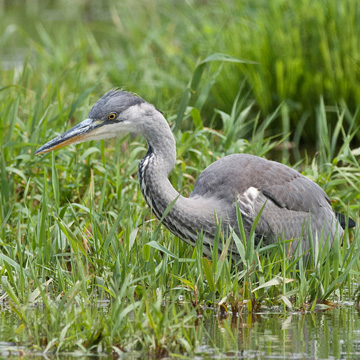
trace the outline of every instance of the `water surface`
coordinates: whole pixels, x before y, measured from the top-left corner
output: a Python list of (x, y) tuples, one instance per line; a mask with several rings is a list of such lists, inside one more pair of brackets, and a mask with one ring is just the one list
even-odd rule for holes
[(343, 359), (347, 358), (355, 359), (360, 358), (360, 329), (359, 310), (352, 306), (344, 306), (326, 311), (319, 311), (311, 313), (302, 313), (262, 312), (254, 314), (247, 314), (238, 317), (221, 320), (213, 316), (207, 316), (204, 320), (204, 328), (207, 333), (204, 337), (204, 344), (199, 347), (199, 358), (232, 358), (241, 359), (245, 358), (262, 359)]

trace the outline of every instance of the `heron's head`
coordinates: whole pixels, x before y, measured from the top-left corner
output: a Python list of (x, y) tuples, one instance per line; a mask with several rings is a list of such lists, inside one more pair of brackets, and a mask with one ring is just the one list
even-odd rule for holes
[(104, 95), (97, 101), (88, 114), (88, 118), (64, 133), (49, 141), (38, 149), (34, 154), (41, 154), (61, 148), (67, 145), (80, 143), (85, 141), (105, 139), (115, 137), (120, 133), (129, 132), (137, 134), (142, 133), (142, 120), (148, 112), (156, 111), (156, 109), (139, 97), (127, 92), (118, 90), (111, 90)]

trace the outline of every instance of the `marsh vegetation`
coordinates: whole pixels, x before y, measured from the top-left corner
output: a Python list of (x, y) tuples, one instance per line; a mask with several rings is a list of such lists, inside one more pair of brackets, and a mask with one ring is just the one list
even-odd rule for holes
[[(212, 260), (202, 257), (200, 234), (196, 247), (192, 248), (174, 236), (153, 217), (141, 194), (136, 176), (138, 162), (146, 152), (146, 144), (142, 139), (125, 136), (112, 141), (80, 144), (45, 156), (33, 156), (37, 147), (85, 118), (93, 102), (107, 90), (119, 86), (138, 94), (162, 110), (172, 127), (177, 143), (177, 165), (170, 175), (171, 182), (183, 195), (189, 194), (200, 172), (218, 158), (231, 153), (244, 152), (280, 161), (292, 166), (319, 184), (332, 199), (334, 209), (352, 217), (359, 224), (360, 177), (359, 148), (360, 9), (357, 1), (326, 2), (322, 1), (213, 1), (195, 2), (162, 1), (56, 2), (29, 2), (0, 3), (0, 143), (0, 246), (2, 340), (15, 344), (15, 350), (36, 354), (73, 353), (121, 356), (126, 353), (136, 356), (250, 356), (333, 356), (356, 353), (359, 329), (358, 299), (360, 258), (359, 227), (345, 232), (345, 238), (336, 240), (330, 253), (312, 245), (307, 256), (288, 256), (284, 240), (269, 246), (256, 245), (252, 236), (245, 241), (237, 239), (242, 265), (237, 267), (225, 251), (221, 254), (214, 250)], [(325, 349), (317, 345), (322, 338), (330, 345)], [(230, 242), (219, 233), (217, 241)], [(300, 340), (292, 347), (287, 346), (292, 339)]]

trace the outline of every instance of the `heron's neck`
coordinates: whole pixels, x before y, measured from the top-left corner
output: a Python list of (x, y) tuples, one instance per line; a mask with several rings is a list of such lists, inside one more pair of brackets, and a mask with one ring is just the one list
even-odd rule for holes
[(157, 167), (157, 175), (167, 178), (168, 175), (175, 165), (176, 159), (176, 142), (171, 130), (167, 122), (161, 113), (153, 107), (153, 111), (147, 114), (147, 120), (142, 123), (141, 133), (147, 140), (149, 151), (143, 161), (150, 158), (157, 161), (151, 163)]
[[(143, 134), (148, 142), (148, 151), (146, 155), (139, 164), (139, 179), (142, 193), (157, 218), (161, 219), (166, 209), (171, 205), (173, 205), (163, 220), (163, 224), (173, 233), (190, 244), (194, 245), (197, 238), (198, 233), (203, 232), (205, 236), (212, 237), (215, 235), (216, 227), (214, 223), (215, 210), (218, 214), (219, 209), (214, 208), (212, 202), (208, 203), (206, 199), (188, 198), (181, 196), (171, 184), (168, 178), (168, 174), (175, 165), (176, 157), (176, 151), (175, 140), (169, 126), (160, 113), (155, 125), (152, 121), (152, 127), (147, 129)], [(210, 247), (205, 241), (205, 246)], [(208, 255), (210, 250), (207, 247)]]
[(158, 218), (161, 218), (163, 213), (167, 207), (175, 198), (179, 197), (179, 193), (174, 188), (168, 179), (168, 175), (175, 165), (176, 159), (176, 142), (169, 126), (167, 122), (160, 112), (156, 110), (152, 113), (148, 121), (146, 121), (142, 133), (146, 139), (148, 144), (148, 151), (146, 155), (139, 164), (139, 179), (142, 192), (148, 204)]
[(167, 173), (164, 169), (163, 159), (155, 152), (153, 148), (149, 145), (148, 151), (145, 157), (140, 162), (138, 171), (141, 190), (146, 201), (156, 216), (160, 219), (166, 209), (173, 200), (179, 197), (179, 193), (173, 187), (167, 177)]

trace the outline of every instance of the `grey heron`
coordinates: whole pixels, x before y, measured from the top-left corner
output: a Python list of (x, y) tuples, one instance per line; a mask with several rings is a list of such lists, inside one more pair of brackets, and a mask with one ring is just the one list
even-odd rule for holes
[[(203, 251), (206, 256), (211, 257), (211, 250), (219, 222), (224, 232), (232, 231), (239, 232), (236, 210), (237, 206), (240, 211), (245, 233), (248, 235), (258, 213), (262, 211), (255, 231), (257, 238), (262, 238), (265, 243), (271, 243), (280, 237), (294, 240), (290, 250), (295, 248), (300, 241), (304, 252), (308, 247), (309, 238), (317, 242), (328, 237), (330, 245), (336, 236), (342, 237), (345, 224), (344, 217), (335, 213), (332, 208), (330, 200), (324, 190), (314, 182), (297, 171), (283, 164), (248, 154), (235, 154), (226, 156), (214, 162), (201, 173), (189, 198), (181, 196), (169, 181), (168, 176), (175, 165), (176, 157), (176, 143), (170, 127), (161, 112), (152, 105), (136, 95), (120, 90), (111, 90), (104, 95), (94, 104), (86, 119), (71, 129), (51, 140), (37, 150), (35, 154), (41, 154), (69, 145), (86, 141), (112, 138), (121, 133), (130, 133), (142, 135), (147, 140), (148, 150), (138, 167), (138, 175), (142, 193), (157, 218), (161, 219), (169, 204), (175, 202), (163, 220), (163, 224), (174, 234), (191, 245), (195, 245), (199, 233), (203, 233)], [(233, 243), (229, 249), (236, 255), (236, 248)]]

